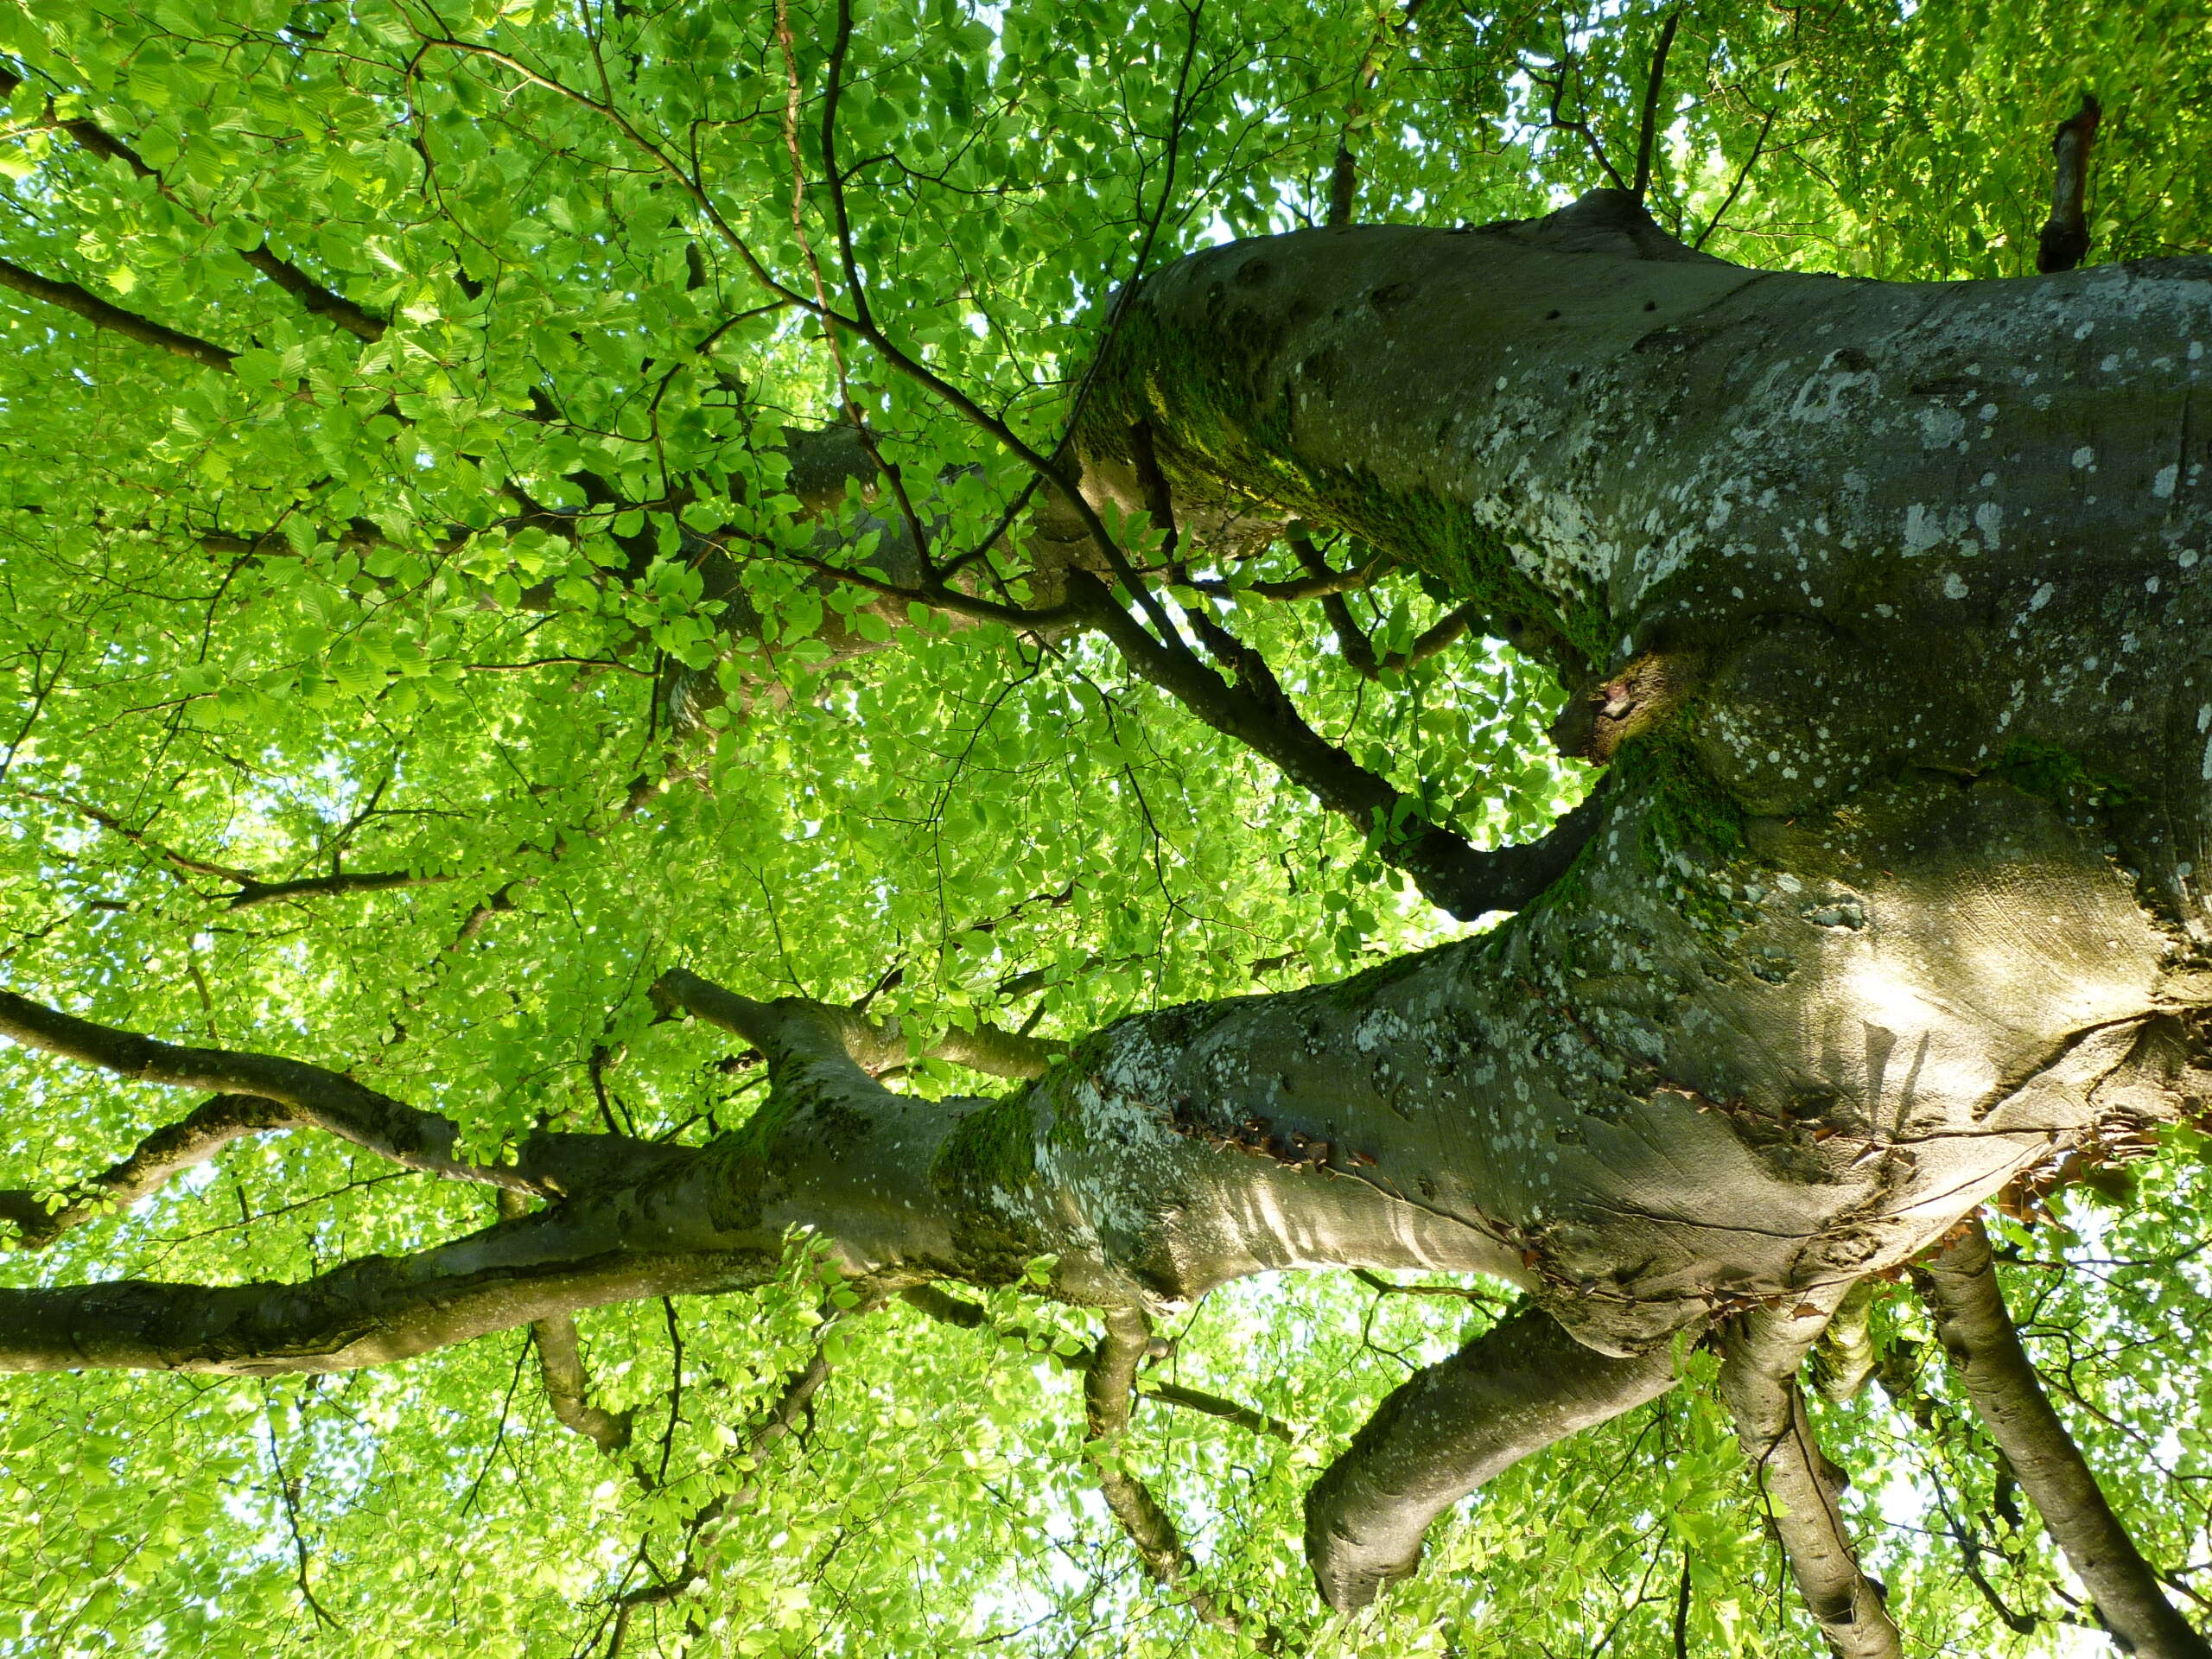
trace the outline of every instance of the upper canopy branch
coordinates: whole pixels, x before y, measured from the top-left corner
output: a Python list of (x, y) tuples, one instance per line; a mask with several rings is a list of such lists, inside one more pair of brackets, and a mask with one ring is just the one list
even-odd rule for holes
[[(381, 338), (388, 324), (315, 279), (294, 264), (273, 252), (264, 232), (256, 245), (241, 251), (241, 257), (256, 270), (297, 300), (309, 312), (323, 315), (363, 340), (373, 343)], [(170, 188), (165, 178), (129, 143), (92, 120), (83, 118), (57, 119), (51, 98), (48, 99), (46, 124), (67, 136), (89, 154), (103, 161), (119, 162), (137, 178), (152, 180), (162, 197), (212, 229), (219, 223)], [(0, 99), (13, 93), (22, 78), (0, 64)]]
[(514, 1165), (481, 1164), (458, 1155), (459, 1130), (448, 1118), (399, 1103), (340, 1072), (281, 1057), (224, 1049), (178, 1046), (79, 1019), (11, 992), (0, 991), (0, 1036), (143, 1083), (251, 1096), (287, 1108), (302, 1123), (320, 1128), (410, 1169), (551, 1197), (641, 1173), (670, 1156), (670, 1149), (615, 1136), (542, 1134), (531, 1138)]
[(81, 316), (93, 325), (227, 373), (239, 353), (112, 304), (74, 282), (49, 278), (0, 258), (0, 285)]
[(274, 879), (175, 850), (107, 810), (58, 792), (26, 788), (25, 794), (68, 808), (138, 847), (177, 873), (203, 876), (232, 884), (234, 891), (221, 896), (229, 909), (238, 910), (293, 898), (379, 892), (449, 882), (460, 879), (452, 874), (401, 871), (334, 871), (323, 875)]

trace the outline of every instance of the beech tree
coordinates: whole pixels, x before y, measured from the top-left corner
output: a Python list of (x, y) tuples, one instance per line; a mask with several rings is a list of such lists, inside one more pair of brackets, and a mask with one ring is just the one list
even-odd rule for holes
[(2189, 3), (1754, 7), (776, 0), (772, 6), (16, 1), (1, 13), (6, 724), (0, 759), (7, 1096), (1, 1643), (10, 1652), (1835, 1654), (2207, 1652), (2202, 1118), (2212, 1088), (2212, 641), (2206, 385), (2206, 18)]

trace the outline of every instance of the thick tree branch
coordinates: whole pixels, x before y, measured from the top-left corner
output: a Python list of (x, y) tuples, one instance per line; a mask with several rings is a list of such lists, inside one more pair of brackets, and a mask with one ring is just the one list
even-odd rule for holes
[(631, 1444), (633, 1412), (611, 1413), (590, 1402), (588, 1378), (582, 1362), (577, 1327), (573, 1317), (565, 1314), (533, 1321), (529, 1330), (540, 1361), (542, 1380), (550, 1406), (556, 1420), (571, 1431), (593, 1441), (606, 1455), (615, 1456)]
[(1841, 1404), (1856, 1396), (1876, 1370), (1878, 1362), (1870, 1331), (1874, 1287), (1873, 1281), (1862, 1281), (1845, 1296), (1813, 1351), (1810, 1372), (1817, 1387), (1825, 1398)]
[(1737, 1319), (1725, 1331), (1720, 1386), (1802, 1594), (1831, 1650), (1843, 1659), (1902, 1659), (1902, 1638), (1885, 1607), (1883, 1590), (1862, 1572), (1837, 1503), (1843, 1475), (1821, 1454), (1796, 1376), (1840, 1294), (1840, 1288), (1783, 1312), (1760, 1308)]
[(1656, 144), (1658, 135), (1658, 113), (1665, 78), (1666, 63), (1681, 21), (1681, 10), (1669, 11), (1663, 22), (1654, 51), (1643, 100), (1638, 134), (1635, 174), (1629, 189), (1640, 201), (1646, 194), (1651, 181)]
[(1383, 1400), (1351, 1443), (1309, 1491), (1306, 1503), (1306, 1553), (1324, 1599), (1343, 1611), (1365, 1606), (1390, 1582), (1412, 1575), (1419, 1564), (1424, 1532), (1439, 1514), (1509, 1466), (1582, 1428), (1610, 1420), (1669, 1390), (1677, 1380), (1668, 1350), (1628, 1359), (1604, 1356), (1580, 1344), (1548, 1314), (1531, 1306), (1498, 1323), (1449, 1358), (1419, 1372)]
[(292, 296), (308, 312), (322, 316), (365, 341), (373, 343), (381, 339), (388, 325), (343, 296), (330, 289), (270, 249), (265, 239), (258, 246), (241, 251), (241, 257), (248, 264)]
[(2124, 1646), (2147, 1659), (2207, 1659), (2212, 1649), (2159, 1590), (2157, 1573), (2137, 1549), (2043, 1388), (2012, 1324), (1995, 1273), (1987, 1234), (1974, 1219), (1957, 1239), (1916, 1268), (1913, 1280), (1935, 1319), (1938, 1336), (1969, 1399), (2107, 1624)]
[(50, 1210), (33, 1192), (21, 1189), (0, 1191), (0, 1220), (13, 1222), (19, 1230), (18, 1244), (23, 1249), (42, 1249), (68, 1231), (110, 1211), (124, 1209), (155, 1192), (181, 1172), (209, 1160), (238, 1139), (295, 1126), (303, 1121), (293, 1109), (274, 1101), (249, 1095), (219, 1095), (202, 1103), (183, 1119), (149, 1134), (128, 1156), (65, 1195), (60, 1207)]
[[(1378, 677), (1378, 665), (1370, 640), (1356, 622), (1340, 591), (1322, 591), (1317, 595), (1345, 662), (1370, 681)], [(1330, 573), (1327, 561), (1308, 536), (1298, 533), (1288, 539), (1302, 566), (1318, 584)]]
[[(532, 1321), (529, 1328), (532, 1344), (539, 1357), (542, 1382), (552, 1414), (566, 1428), (594, 1442), (606, 1456), (615, 1456), (628, 1446), (632, 1440), (633, 1412), (611, 1413), (589, 1402), (590, 1381), (582, 1359), (579, 1333), (573, 1316), (565, 1313)], [(523, 1194), (502, 1189), (496, 1198), (500, 1217), (514, 1220), (529, 1213), (529, 1199)]]
[(453, 873), (375, 872), (339, 872), (320, 876), (272, 880), (249, 879), (225, 899), (228, 908), (236, 910), (298, 898), (352, 895), (447, 884), (462, 878)]
[(615, 1300), (721, 1289), (757, 1279), (772, 1266), (760, 1252), (629, 1248), (633, 1236), (658, 1243), (664, 1234), (616, 1204), (587, 1205), (510, 1221), (412, 1255), (365, 1257), (302, 1282), (211, 1286), (129, 1281), (50, 1288), (0, 1289), (0, 1371), (107, 1369), (181, 1370), (245, 1376), (337, 1371), (385, 1364), (492, 1332)]

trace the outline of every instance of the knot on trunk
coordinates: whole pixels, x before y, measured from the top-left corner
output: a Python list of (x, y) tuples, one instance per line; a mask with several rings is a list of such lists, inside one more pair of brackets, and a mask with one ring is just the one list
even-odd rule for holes
[(1699, 682), (1702, 659), (1694, 653), (1644, 653), (1611, 675), (1571, 696), (1550, 730), (1553, 742), (1563, 755), (1608, 765), (1622, 743), (1670, 716), (1681, 706)]

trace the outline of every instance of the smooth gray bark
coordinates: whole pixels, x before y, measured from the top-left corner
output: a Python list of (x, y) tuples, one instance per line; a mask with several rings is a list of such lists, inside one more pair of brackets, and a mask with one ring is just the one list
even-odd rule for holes
[(1838, 1297), (1833, 1294), (1792, 1308), (1758, 1308), (1729, 1322), (1723, 1333), (1720, 1388), (1758, 1484), (1769, 1521), (1781, 1541), (1802, 1597), (1831, 1651), (1840, 1659), (1902, 1659), (1902, 1637), (1886, 1608), (1885, 1592), (1862, 1569), (1839, 1504), (1843, 1480), (1819, 1448), (1797, 1377)]
[(1344, 1452), (1308, 1491), (1305, 1549), (1324, 1599), (1340, 1611), (1365, 1606), (1390, 1582), (1417, 1570), (1426, 1529), (1442, 1511), (1513, 1464), (1584, 1427), (1608, 1421), (1668, 1391), (1677, 1381), (1670, 1354), (1662, 1350), (1629, 1360), (1600, 1356), (1578, 1343), (1542, 1311), (1529, 1307), (1494, 1326), (1449, 1358), (1421, 1370), (1384, 1399)]
[(2006, 1310), (1986, 1232), (1976, 1222), (1915, 1270), (1914, 1279), (1935, 1318), (1938, 1336), (1967, 1396), (2122, 1649), (2147, 1659), (2206, 1659), (2212, 1649), (2175, 1608), (2125, 1529), (2046, 1394)]

